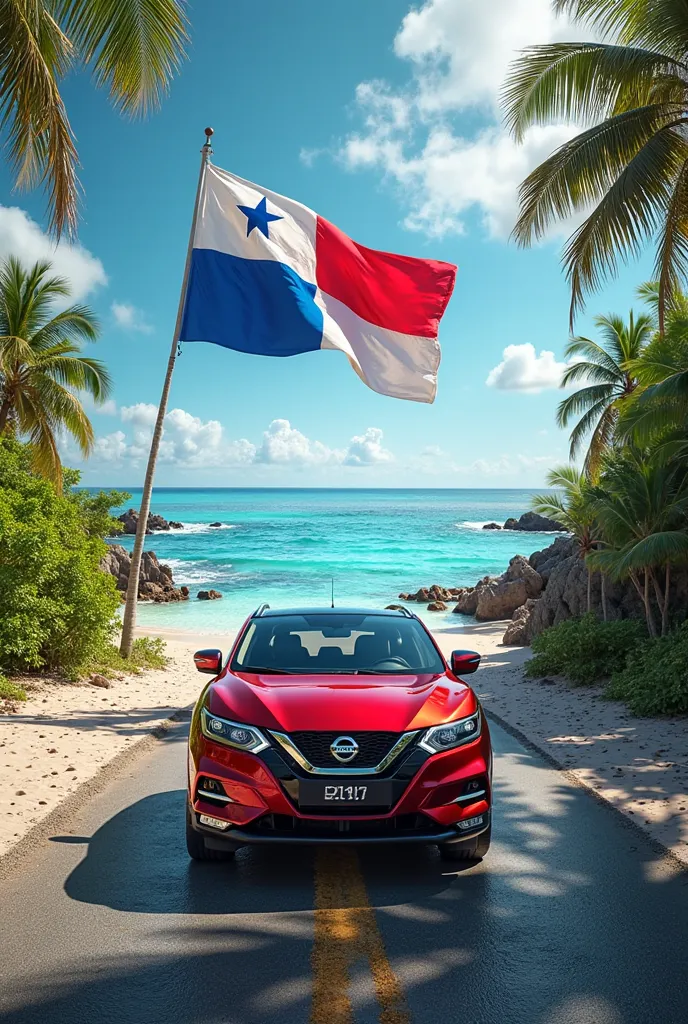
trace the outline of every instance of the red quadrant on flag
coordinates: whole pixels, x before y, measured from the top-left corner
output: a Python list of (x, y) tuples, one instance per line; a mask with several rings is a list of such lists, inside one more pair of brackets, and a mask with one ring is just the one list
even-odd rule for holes
[(453, 290), (457, 267), (446, 262), (421, 259), (374, 250), (356, 243), (324, 218), (318, 216), (316, 239), (316, 280), (320, 290), (343, 303), (366, 322), (389, 330), (418, 337), (434, 338), (438, 335), (439, 323)]

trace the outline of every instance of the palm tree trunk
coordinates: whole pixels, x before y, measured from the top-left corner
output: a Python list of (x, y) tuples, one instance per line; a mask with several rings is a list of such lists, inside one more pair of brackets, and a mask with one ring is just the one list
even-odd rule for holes
[(646, 619), (649, 633), (652, 638), (656, 638), (657, 634), (656, 626), (650, 600), (650, 572), (647, 568), (644, 573), (644, 577), (643, 600), (645, 608)]
[(591, 596), (592, 574), (591, 570), (588, 566), (587, 575), (587, 613), (590, 614), (591, 610)]
[(645, 571), (644, 582), (644, 589), (640, 584), (634, 572), (630, 572), (630, 578), (643, 604), (644, 608), (648, 632), (651, 637), (656, 637), (656, 629), (649, 600), (649, 575)]
[(0, 437), (5, 432), (12, 406), (11, 401), (9, 397), (5, 397), (0, 405)]
[(668, 631), (669, 621), (669, 617), (668, 613), (669, 609), (670, 585), (670, 563), (667, 561), (665, 568), (665, 587), (664, 600), (662, 610), (662, 619), (661, 630), (662, 636), (666, 635)]
[(603, 617), (603, 621), (606, 622), (607, 620), (606, 588), (606, 578), (603, 572), (600, 573), (601, 591), (601, 601)]

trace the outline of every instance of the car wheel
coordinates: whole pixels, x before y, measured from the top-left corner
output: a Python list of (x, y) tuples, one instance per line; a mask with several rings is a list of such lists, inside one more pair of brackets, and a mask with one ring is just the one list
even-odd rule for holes
[(190, 811), (187, 804), (186, 817), (186, 841), (187, 851), (192, 860), (206, 862), (212, 861), (217, 862), (228, 861), (233, 859), (235, 850), (221, 850), (207, 849), (203, 835), (193, 828), (190, 819)]
[(484, 832), (475, 839), (463, 843), (449, 844), (440, 844), (439, 849), (442, 859), (449, 861), (460, 862), (479, 860), (485, 857), (490, 848), (491, 838), (491, 824)]

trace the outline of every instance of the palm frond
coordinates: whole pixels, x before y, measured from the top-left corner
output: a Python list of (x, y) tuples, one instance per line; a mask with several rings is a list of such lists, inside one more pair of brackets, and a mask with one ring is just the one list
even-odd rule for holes
[(614, 45), (604, 42), (558, 42), (526, 48), (512, 64), (502, 94), (506, 125), (518, 141), (522, 141), (529, 126), (560, 121), (587, 124), (608, 118), (616, 106), (619, 93), (632, 83), (637, 92), (645, 86), (644, 92), (647, 97), (661, 77), (679, 81), (688, 71), (688, 66), (669, 58), (663, 53), (636, 47)]
[(639, 256), (643, 245), (660, 228), (671, 194), (674, 180), (688, 158), (688, 145), (674, 128), (665, 128), (654, 135), (636, 154), (606, 192), (588, 218), (568, 241), (562, 258), (571, 288), (570, 318), (572, 323), (578, 310), (584, 305), (584, 293), (597, 290), (615, 272), (618, 259), (624, 260)]
[(78, 187), (76, 172), (77, 158), (73, 135), (57, 83), (69, 72), (74, 60), (73, 47), (52, 16), (49, 5), (39, 0), (3, 0), (0, 39), (0, 127), (6, 131), (10, 156), (15, 167), (20, 187), (30, 187), (39, 182), (45, 183), (49, 197), (50, 225), (58, 233), (75, 230)]
[(97, 84), (109, 88), (111, 99), (118, 109), (130, 115), (144, 114), (159, 106), (184, 58), (188, 39), (187, 22), (182, 3), (177, 0), (56, 0), (58, 19), (75, 43), (87, 64), (91, 64)]
[(613, 388), (609, 385), (595, 385), (578, 390), (563, 400), (558, 406), (556, 419), (558, 427), (566, 427), (573, 416), (602, 405), (606, 407), (614, 396)]

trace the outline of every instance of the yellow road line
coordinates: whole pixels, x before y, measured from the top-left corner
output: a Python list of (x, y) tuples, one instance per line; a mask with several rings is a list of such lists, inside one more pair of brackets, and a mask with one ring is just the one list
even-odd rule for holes
[(357, 853), (349, 847), (320, 847), (316, 854), (315, 889), (315, 932), (312, 956), (313, 990), (310, 1024), (354, 1024), (354, 1015), (348, 991), (351, 965), (364, 956), (368, 960), (380, 1009), (379, 1024), (411, 1024), (401, 985), (388, 960), (373, 909), (370, 905)]

